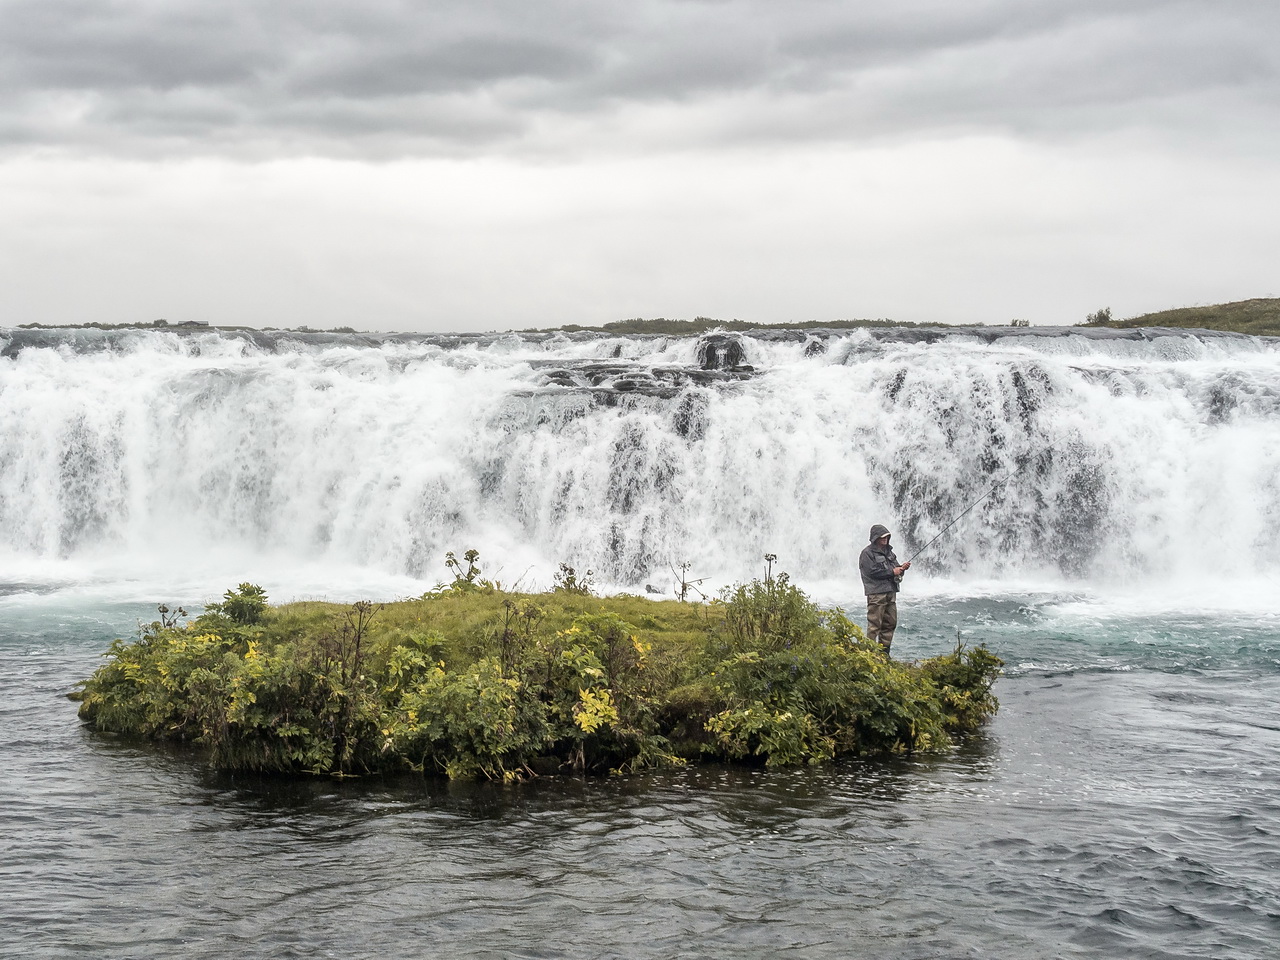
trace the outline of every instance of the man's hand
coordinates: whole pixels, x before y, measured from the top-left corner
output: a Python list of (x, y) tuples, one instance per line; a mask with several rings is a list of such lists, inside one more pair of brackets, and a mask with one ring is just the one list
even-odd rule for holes
[(894, 575), (900, 577), (911, 566), (911, 562), (907, 561), (901, 565), (893, 568)]

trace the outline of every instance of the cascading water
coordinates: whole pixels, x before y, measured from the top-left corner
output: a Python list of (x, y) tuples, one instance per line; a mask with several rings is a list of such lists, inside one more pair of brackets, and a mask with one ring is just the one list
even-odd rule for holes
[(384, 336), (135, 331), (0, 331), (0, 566), (0, 577), (20, 581), (34, 565), (199, 565), (327, 564), (437, 581), (444, 551), (477, 547), (513, 580), (529, 567), (545, 586), (558, 560), (595, 571), (597, 580), (624, 588), (669, 579), (673, 564), (725, 581), (757, 571), (761, 554), (774, 553), (802, 581), (848, 579), (872, 521), (892, 527), (901, 557), (922, 545), (1002, 477), (1013, 476), (919, 558), (918, 573), (951, 580), (1034, 576), (1053, 583), (1184, 582), (1228, 590), (1235, 575), (1280, 576), (1280, 352), (1272, 341), (1240, 336), (1160, 332), (978, 328), (624, 338), (598, 335)]
[[(0, 330), (0, 827), (7, 839), (1, 921), (15, 956), (256, 956), (402, 956), (428, 942), (452, 957), (543, 952), (579, 957), (754, 956), (1272, 957), (1280, 892), (1280, 536), (1280, 342), (1231, 335), (1063, 329), (981, 328), (623, 338), (584, 334), (453, 337), (133, 331)], [(442, 788), (429, 777), (291, 782), (213, 775), (200, 757), (81, 731), (66, 695), (163, 602), (192, 606), (245, 579), (263, 585), (273, 601), (319, 596), (338, 601), (416, 595), (445, 576), (444, 551), (480, 548), (485, 575), (546, 588), (559, 560), (592, 570), (603, 587), (672, 586), (672, 563), (722, 583), (761, 573), (766, 552), (816, 598), (861, 614), (855, 560), (874, 521), (891, 525), (905, 557), (987, 492), (991, 493), (920, 557), (908, 578), (894, 656), (907, 661), (982, 643), (1007, 664), (991, 729), (944, 755), (863, 759), (821, 768), (687, 770), (596, 780)]]

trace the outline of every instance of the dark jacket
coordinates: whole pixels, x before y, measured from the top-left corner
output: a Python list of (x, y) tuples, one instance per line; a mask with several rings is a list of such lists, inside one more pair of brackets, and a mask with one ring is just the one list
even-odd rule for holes
[(899, 564), (890, 544), (883, 547), (878, 546), (875, 540), (890, 533), (884, 526), (877, 524), (870, 529), (870, 542), (860, 554), (859, 567), (866, 595), (899, 592), (899, 578), (895, 577), (893, 570)]

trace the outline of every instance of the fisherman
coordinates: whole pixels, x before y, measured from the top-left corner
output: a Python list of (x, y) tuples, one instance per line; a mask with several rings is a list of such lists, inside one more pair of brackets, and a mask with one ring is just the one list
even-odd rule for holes
[(860, 553), (859, 568), (867, 599), (868, 639), (879, 643), (888, 657), (897, 621), (896, 597), (903, 574), (911, 565), (910, 561), (899, 564), (890, 544), (890, 531), (882, 525), (876, 524), (870, 528), (870, 542)]

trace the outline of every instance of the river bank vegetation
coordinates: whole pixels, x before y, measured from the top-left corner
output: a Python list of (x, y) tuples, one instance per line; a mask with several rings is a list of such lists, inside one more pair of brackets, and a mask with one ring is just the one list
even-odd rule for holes
[(697, 336), (715, 330), (738, 332), (811, 329), (840, 330), (879, 327), (885, 328), (927, 326), (920, 323), (887, 319), (846, 319), (822, 321), (811, 320), (768, 323), (731, 319), (727, 320), (698, 316), (692, 319), (656, 318), (634, 318), (606, 323), (596, 326), (573, 324), (522, 331), (527, 333), (550, 332), (591, 332), (617, 336), (646, 335), (677, 336)]
[[(568, 324), (549, 328), (535, 328), (519, 331), (523, 333), (586, 332), (617, 336), (648, 335), (693, 337), (715, 330), (735, 332), (814, 329), (837, 330), (866, 328), (975, 326), (982, 327), (984, 323), (956, 325), (940, 321), (925, 323), (879, 318), (792, 321), (768, 323), (697, 316), (692, 319), (660, 318), (632, 318), (595, 325)], [(1159, 327), (1215, 330), (1261, 336), (1280, 336), (1280, 298), (1259, 298), (1225, 303), (1172, 309), (1143, 314), (1127, 319), (1114, 319), (1108, 306), (1092, 312), (1077, 326), (1124, 328)], [(107, 330), (134, 329), (158, 329), (178, 332), (223, 331), (252, 331), (259, 328), (244, 325), (214, 324), (191, 320), (176, 322), (159, 320), (113, 323), (91, 322), (59, 325), (28, 323), (18, 325), (18, 329), (47, 329), (80, 328)], [(304, 325), (296, 328), (262, 327), (264, 331), (311, 333), (357, 333), (355, 329), (347, 326), (318, 330)], [(1031, 326), (1029, 319), (1013, 319), (1008, 326)]]
[(98, 731), (197, 745), (219, 769), (346, 776), (410, 769), (462, 779), (508, 780), (559, 772), (623, 772), (704, 760), (780, 764), (821, 763), (840, 756), (941, 750), (982, 725), (999, 707), (991, 689), (1002, 662), (983, 647), (963, 648), (913, 665), (888, 659), (838, 610), (821, 610), (783, 574), (738, 585), (707, 604), (591, 594), (590, 579), (563, 565), (553, 590), (539, 594), (512, 593), (480, 578), (474, 550), (460, 560), (448, 556), (455, 580), (417, 598), (387, 604), (300, 602), (271, 607), (261, 587), (243, 583), (192, 620), (161, 606), (161, 619), (111, 646), (106, 660), (77, 694), (81, 718)]
[(1211, 305), (1179, 308), (1150, 313), (1123, 320), (1114, 320), (1108, 307), (1089, 315), (1083, 326), (1101, 326), (1118, 328), (1159, 327), (1214, 330), (1241, 333), (1257, 336), (1280, 336), (1280, 298), (1262, 298)]

